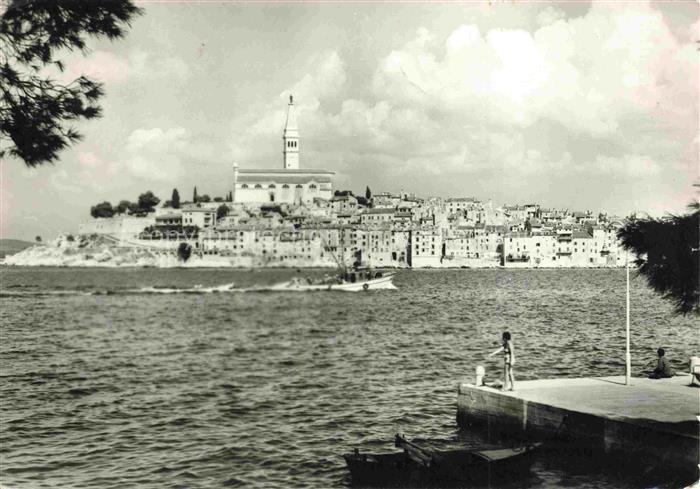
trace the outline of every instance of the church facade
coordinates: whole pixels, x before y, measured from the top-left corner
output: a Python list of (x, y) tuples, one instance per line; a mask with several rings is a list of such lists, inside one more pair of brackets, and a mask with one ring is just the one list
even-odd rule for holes
[(283, 164), (281, 168), (275, 169), (240, 169), (234, 164), (234, 186), (233, 193), (235, 202), (248, 203), (275, 203), (298, 204), (309, 203), (318, 198), (329, 200), (333, 193), (333, 180), (334, 172), (325, 170), (305, 170), (300, 168), (300, 139), (295, 109), (292, 96), (290, 96), (283, 136)]

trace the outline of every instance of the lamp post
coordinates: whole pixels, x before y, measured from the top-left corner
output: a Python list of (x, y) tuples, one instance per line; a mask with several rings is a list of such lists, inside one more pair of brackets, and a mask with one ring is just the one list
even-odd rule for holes
[(631, 383), (631, 365), (630, 342), (630, 300), (629, 257), (629, 253), (626, 251), (626, 334), (625, 377), (625, 384), (629, 386)]

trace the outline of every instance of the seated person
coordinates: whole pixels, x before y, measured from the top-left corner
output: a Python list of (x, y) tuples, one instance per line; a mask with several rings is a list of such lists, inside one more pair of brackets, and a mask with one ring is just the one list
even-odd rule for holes
[(650, 379), (654, 379), (667, 378), (673, 377), (675, 373), (669, 364), (665, 356), (665, 352), (663, 348), (659, 348), (657, 351), (658, 357), (658, 361), (657, 366), (653, 372), (649, 376)]

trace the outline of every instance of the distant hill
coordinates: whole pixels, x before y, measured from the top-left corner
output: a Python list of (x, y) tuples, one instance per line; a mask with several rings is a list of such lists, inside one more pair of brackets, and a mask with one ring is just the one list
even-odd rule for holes
[(35, 243), (27, 241), (12, 239), (0, 239), (0, 258), (17, 253), (29, 247), (34, 245)]

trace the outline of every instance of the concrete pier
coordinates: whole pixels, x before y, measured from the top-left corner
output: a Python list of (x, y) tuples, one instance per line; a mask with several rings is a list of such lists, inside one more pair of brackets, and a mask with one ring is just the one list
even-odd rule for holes
[(516, 391), (505, 392), (492, 388), (463, 383), (459, 386), (457, 421), (462, 428), (474, 424), (486, 425), (489, 431), (517, 434), (543, 440), (554, 439), (587, 447), (595, 453), (630, 461), (642, 468), (651, 464), (685, 472), (697, 478), (700, 446), (700, 437), (698, 417), (700, 413), (700, 389), (690, 386), (690, 375), (683, 375), (668, 379), (652, 380), (644, 378), (633, 378), (630, 386), (625, 385), (623, 377), (555, 379), (516, 382)]

